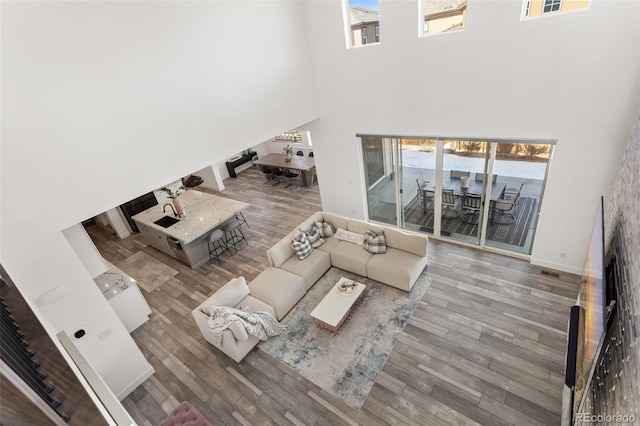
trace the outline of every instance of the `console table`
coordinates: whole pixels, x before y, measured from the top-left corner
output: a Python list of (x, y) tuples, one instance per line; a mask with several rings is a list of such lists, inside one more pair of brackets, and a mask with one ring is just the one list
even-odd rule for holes
[(236, 178), (237, 176), (234, 169), (241, 165), (251, 161), (252, 159), (258, 153), (251, 151), (248, 152), (243, 154), (237, 159), (233, 161), (228, 161), (225, 163), (230, 176), (231, 177)]

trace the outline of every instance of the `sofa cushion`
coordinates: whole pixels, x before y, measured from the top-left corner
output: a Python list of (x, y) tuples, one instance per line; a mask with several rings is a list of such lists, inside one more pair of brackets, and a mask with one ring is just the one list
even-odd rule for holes
[(324, 251), (318, 250), (313, 250), (311, 254), (305, 259), (301, 261), (294, 255), (281, 265), (281, 268), (287, 271), (302, 277), (304, 279), (307, 290), (311, 288), (331, 266), (330, 255)]
[(331, 237), (325, 239), (325, 243), (321, 246), (317, 249), (325, 252), (330, 253), (333, 249), (333, 248), (341, 241), (333, 237)]
[(306, 284), (302, 277), (279, 268), (272, 267), (268, 267), (253, 280), (249, 285), (251, 295), (271, 306), (274, 308), (277, 319), (281, 320), (298, 301), (303, 297), (306, 292)]
[(272, 266), (279, 267), (290, 257), (294, 255), (294, 252), (291, 246), (291, 240), (296, 237), (298, 230), (290, 233), (271, 247), (267, 252), (267, 256), (269, 261)]
[[(219, 306), (234, 307), (250, 293), (249, 288), (246, 283), (245, 279), (241, 276), (233, 279), (228, 282), (210, 297), (207, 301), (205, 308), (207, 308), (212, 305)], [(209, 309), (202, 311), (210, 315)]]
[(379, 226), (360, 220), (348, 218), (348, 223), (347, 230), (360, 234), (365, 235), (367, 229), (369, 229), (376, 233), (382, 232), (383, 228)]
[(386, 239), (385, 241), (384, 231), (377, 233), (367, 229), (366, 234), (364, 248), (369, 252), (375, 254), (383, 254), (387, 252)]
[(291, 242), (291, 246), (295, 254), (299, 260), (303, 260), (308, 257), (311, 253), (313, 249), (305, 233), (300, 230), (298, 234)]
[(342, 216), (336, 215), (331, 213), (323, 212), (323, 217), (325, 220), (329, 220), (336, 228), (339, 228), (348, 229), (347, 222), (347, 218)]
[(421, 235), (404, 232), (394, 228), (389, 227), (385, 229), (385, 235), (387, 246), (403, 250), (419, 256), (427, 257), (427, 251), (428, 237), (425, 235)]
[(367, 270), (369, 278), (409, 292), (426, 266), (428, 258), (409, 253), (403, 250), (387, 247), (387, 253), (380, 255), (373, 255), (367, 264)]
[(341, 241), (330, 251), (331, 262), (332, 266), (352, 272), (362, 276), (367, 277), (367, 270), (366, 265), (368, 261), (373, 255), (365, 250), (362, 246), (351, 243), (349, 242)]

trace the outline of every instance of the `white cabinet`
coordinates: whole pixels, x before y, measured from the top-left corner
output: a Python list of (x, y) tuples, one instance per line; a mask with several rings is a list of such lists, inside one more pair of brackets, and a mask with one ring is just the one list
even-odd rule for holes
[(109, 270), (95, 278), (94, 280), (124, 325), (128, 332), (131, 332), (147, 321), (152, 311), (134, 280), (112, 264), (108, 262)]

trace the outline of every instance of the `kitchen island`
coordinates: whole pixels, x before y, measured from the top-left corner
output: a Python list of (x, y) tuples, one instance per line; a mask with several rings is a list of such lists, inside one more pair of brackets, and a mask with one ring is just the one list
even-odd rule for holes
[(173, 217), (173, 210), (165, 204), (171, 204), (169, 199), (166, 203), (154, 206), (132, 217), (139, 229), (142, 236), (147, 244), (185, 263), (195, 269), (209, 261), (208, 239), (212, 231), (228, 220), (233, 218), (250, 204), (194, 190), (188, 190), (177, 198), (183, 208), (185, 214), (176, 223), (163, 226), (156, 223), (166, 217)]

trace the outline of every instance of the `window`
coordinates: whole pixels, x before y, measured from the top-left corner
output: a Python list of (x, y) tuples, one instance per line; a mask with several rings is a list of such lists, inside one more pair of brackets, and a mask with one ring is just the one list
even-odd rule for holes
[(559, 11), (560, 10), (561, 0), (545, 0), (543, 7), (543, 13), (547, 13)]
[(546, 14), (552, 15), (564, 12), (588, 8), (589, 4), (589, 0), (524, 0), (523, 7), (523, 17), (526, 18), (538, 17)]
[(380, 42), (379, 27), (379, 23), (378, 0), (342, 0), (345, 26), (345, 37), (347, 41), (347, 48), (355, 47), (374, 43), (370, 39), (370, 30), (374, 29), (375, 33), (375, 44)]
[(421, 35), (428, 35), (463, 30), (466, 26), (466, 22), (467, 0), (450, 0), (446, 1), (438, 0), (418, 0), (420, 4), (422, 18), (421, 29)]

